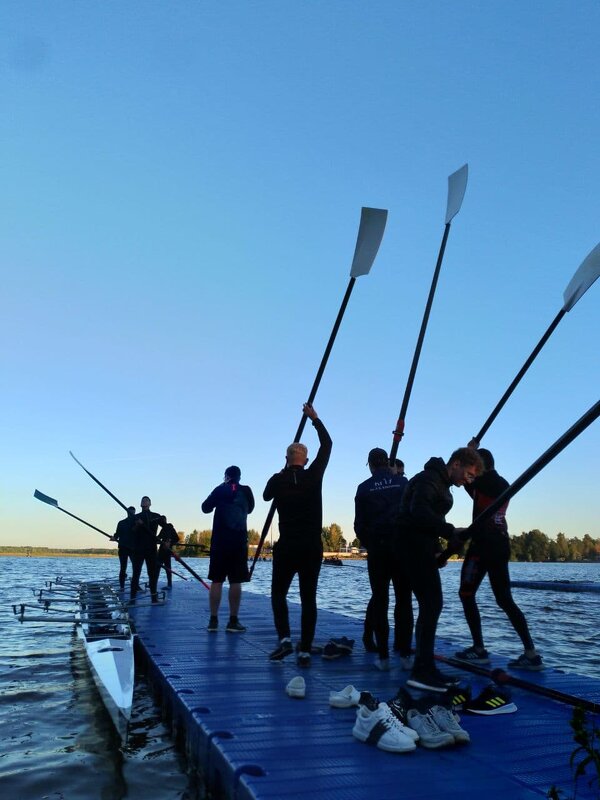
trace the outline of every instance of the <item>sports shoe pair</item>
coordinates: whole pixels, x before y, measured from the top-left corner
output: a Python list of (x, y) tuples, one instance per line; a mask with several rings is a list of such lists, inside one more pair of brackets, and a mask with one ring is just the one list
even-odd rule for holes
[(331, 638), (323, 648), (322, 653), (322, 657), (327, 660), (333, 660), (345, 655), (348, 655), (352, 653), (354, 644), (354, 640), (344, 637), (339, 638)]
[[(233, 633), (238, 633), (245, 632), (247, 629), (236, 619), (234, 620), (230, 619), (226, 627), (226, 632)], [(211, 616), (208, 623), (207, 628), (207, 632), (218, 632), (218, 618), (215, 616)]]
[(470, 739), (469, 733), (459, 726), (459, 717), (446, 707), (439, 705), (434, 705), (425, 713), (421, 713), (415, 708), (407, 710), (407, 724), (418, 733), (420, 745), (428, 749), (436, 749), (452, 745), (456, 743), (468, 743)]
[(499, 688), (496, 684), (491, 683), (482, 690), (478, 697), (467, 701), (464, 706), (464, 710), (467, 712), (480, 715), (497, 715), (515, 713), (518, 707), (511, 700), (510, 694), (507, 689)]
[(354, 737), (363, 742), (374, 745), (387, 752), (400, 753), (415, 751), (418, 738), (416, 731), (406, 727), (396, 720), (387, 704), (380, 702), (374, 710), (367, 705), (360, 705), (357, 711), (355, 723), (352, 732)]

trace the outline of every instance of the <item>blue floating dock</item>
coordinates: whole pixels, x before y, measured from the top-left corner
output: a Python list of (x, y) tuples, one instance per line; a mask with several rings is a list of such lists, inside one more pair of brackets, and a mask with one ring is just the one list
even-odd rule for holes
[[(207, 633), (207, 597), (194, 585), (177, 585), (165, 606), (138, 606), (131, 611), (137, 631), (137, 654), (176, 738), (183, 743), (188, 760), (201, 772), (212, 796), (238, 800), (278, 800), (309, 797), (313, 800), (467, 800), (530, 800), (546, 796), (552, 784), (563, 790), (568, 798), (575, 792), (569, 760), (575, 747), (569, 723), (574, 708), (519, 688), (510, 689), (518, 710), (515, 714), (491, 717), (461, 714), (461, 724), (471, 735), (471, 744), (436, 750), (421, 749), (407, 754), (390, 754), (358, 741), (351, 735), (357, 709), (337, 709), (329, 706), (329, 692), (352, 684), (387, 701), (408, 676), (393, 661), (392, 671), (383, 674), (372, 667), (372, 656), (362, 650), (362, 622), (320, 609), (316, 643), (344, 635), (356, 640), (354, 654), (330, 661), (314, 655), (310, 669), (299, 670), (292, 655), (282, 662), (268, 662), (268, 654), (276, 644), (269, 597), (245, 592), (240, 615), (248, 630), (242, 634), (226, 634), (227, 598), (223, 599), (220, 631)], [(529, 681), (600, 704), (600, 680), (549, 670), (521, 675)], [(307, 684), (306, 699), (290, 699), (284, 691), (288, 681), (301, 673)], [(446, 666), (445, 670), (470, 683), (475, 696), (490, 680)], [(577, 784), (577, 799), (598, 798), (598, 785), (589, 787), (585, 775)], [(299, 606), (289, 603), (292, 632), (299, 631)], [(456, 648), (450, 642), (438, 641), (438, 653), (451, 655)], [(499, 658), (489, 668), (506, 666)]]

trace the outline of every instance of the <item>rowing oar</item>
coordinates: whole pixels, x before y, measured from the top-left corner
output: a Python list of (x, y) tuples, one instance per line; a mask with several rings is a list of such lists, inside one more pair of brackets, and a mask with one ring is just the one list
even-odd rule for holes
[(70, 455), (93, 480), (111, 497), (127, 512), (129, 508), (123, 503), (103, 484), (88, 470), (84, 466), (74, 455), (72, 451), (69, 451)]
[[(307, 402), (311, 406), (315, 398), (336, 337), (357, 277), (368, 274), (375, 259), (383, 237), (388, 214), (387, 210), (367, 207), (362, 207), (359, 229), (350, 274), (350, 279), (320, 365)], [(258, 559), (275, 514), (275, 503), (273, 502), (269, 510), (254, 557), (249, 573), (250, 579)], [(303, 414), (293, 441), (299, 442), (306, 424), (307, 416)]]
[(171, 554), (175, 560), (179, 563), (203, 585), (206, 589), (210, 589), (210, 585), (203, 580), (181, 557), (172, 550), (171, 549)]
[(400, 442), (404, 434), (405, 418), (429, 318), (449, 234), (452, 220), (460, 210), (466, 189), (468, 174), (468, 165), (466, 164), (448, 177), (448, 185), (447, 206), (444, 231), (430, 290), (407, 383), (398, 420), (393, 435), (393, 441), (390, 453), (390, 464), (394, 463)]
[(483, 437), (512, 393), (566, 313), (570, 311), (596, 280), (600, 275), (600, 244), (598, 244), (588, 255), (581, 264), (565, 290), (563, 294), (564, 303), (561, 309), (523, 365), (478, 433), (474, 438), (480, 443)]
[[(470, 537), (472, 530), (491, 517), (501, 508), (590, 425), (600, 416), (600, 399), (570, 428), (501, 494), (480, 514), (476, 518), (460, 537), (465, 540)], [(450, 545), (438, 557), (438, 565), (443, 566), (451, 554), (457, 551)]]
[(499, 668), (489, 670), (479, 665), (451, 657), (435, 654), (435, 659), (450, 666), (468, 671), (488, 678), (499, 684), (508, 684), (568, 705), (581, 707), (586, 710), (596, 714), (600, 712), (600, 704), (562, 692), (553, 688), (531, 682), (512, 675)]
[(72, 517), (110, 539), (112, 539), (111, 535), (103, 531), (90, 523), (66, 510), (58, 505), (58, 501), (40, 492), (36, 489), (33, 494), (35, 498), (56, 508), (66, 514)]

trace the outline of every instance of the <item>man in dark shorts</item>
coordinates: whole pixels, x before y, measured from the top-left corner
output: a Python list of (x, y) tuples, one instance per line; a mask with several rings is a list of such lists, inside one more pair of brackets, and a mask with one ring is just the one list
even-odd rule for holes
[[(537, 653), (529, 631), (525, 616), (512, 597), (508, 565), (510, 558), (510, 542), (505, 514), (508, 506), (507, 502), (491, 517), (472, 530), (472, 536), (462, 567), (459, 594), (467, 623), (471, 633), (473, 645), (455, 654), (457, 658), (477, 664), (490, 663), (489, 655), (484, 646), (480, 615), (476, 600), (476, 593), (486, 573), (497, 604), (504, 611), (523, 644), (524, 653), (516, 659), (509, 662), (508, 667), (538, 671), (544, 668), (541, 656)], [(484, 464), (484, 472), (471, 483), (463, 486), (473, 500), (473, 521), (477, 518), (486, 508), (508, 488), (509, 483), (495, 471), (494, 458), (489, 450), (480, 447), (477, 451)], [(474, 439), (469, 446), (477, 445)]]
[(449, 488), (471, 482), (483, 471), (483, 464), (477, 452), (471, 448), (460, 448), (452, 453), (448, 462), (436, 457), (429, 459), (422, 471), (410, 479), (404, 490), (400, 506), (397, 546), (397, 554), (405, 580), (410, 585), (418, 603), (419, 610), (415, 633), (416, 644), (414, 666), (406, 685), (425, 690), (445, 692), (452, 681), (435, 667), (434, 646), (437, 624), (443, 605), (443, 599), (437, 557), (439, 550), (439, 537), (455, 541), (460, 530), (445, 521), (446, 514), (452, 509), (453, 499)]
[(291, 443), (286, 452), (286, 467), (269, 479), (263, 494), (264, 501), (274, 500), (279, 515), (279, 540), (274, 544), (271, 596), (275, 625), (280, 642), (278, 646), (270, 655), (270, 660), (281, 660), (293, 652), (288, 615), (287, 594), (294, 576), (298, 574), (301, 605), (301, 635), (298, 649), (297, 662), (299, 666), (309, 666), (317, 618), (316, 592), (323, 557), (322, 532), (322, 481), (332, 448), (332, 440), (312, 405), (304, 404), (303, 413), (311, 420), (319, 438), (320, 447), (314, 462), (305, 470), (308, 459), (306, 446), (298, 442)]
[(161, 514), (150, 511), (151, 501), (148, 496), (143, 496), (140, 502), (142, 511), (134, 517), (133, 529), (134, 543), (134, 550), (133, 573), (131, 583), (131, 599), (135, 600), (139, 588), (139, 581), (144, 562), (146, 566), (151, 597), (153, 603), (158, 602), (157, 588), (159, 569), (157, 558), (157, 546), (156, 537)]
[(372, 638), (375, 634), (375, 651), (379, 654), (374, 665), (383, 670), (389, 669), (389, 628), (388, 615), (390, 582), (393, 582), (396, 601), (394, 616), (395, 622), (395, 641), (398, 645), (402, 666), (409, 669), (412, 665), (411, 650), (413, 627), (412, 593), (409, 585), (399, 577), (394, 545), (398, 514), (403, 491), (408, 481), (403, 475), (390, 467), (386, 451), (381, 448), (373, 448), (368, 455), (368, 465), (372, 476), (359, 485), (356, 490), (354, 529), (361, 544), (368, 551), (368, 572), (372, 595), (366, 611), (363, 640), (367, 650), (371, 649)]
[(229, 580), (229, 605), (230, 617), (225, 631), (235, 633), (247, 630), (239, 621), (238, 616), (241, 599), (241, 583), (249, 581), (247, 517), (253, 510), (255, 504), (253, 494), (249, 486), (240, 485), (241, 472), (238, 466), (229, 466), (225, 472), (223, 483), (216, 487), (202, 504), (202, 512), (207, 513), (215, 511), (213, 523), (210, 551), (209, 579), (212, 581), (209, 594), (210, 618), (207, 628), (208, 632), (216, 632), (218, 628), (218, 612), (222, 595), (222, 589), (225, 579)]
[(124, 591), (128, 558), (131, 562), (133, 571), (134, 560), (135, 556), (134, 551), (135, 546), (133, 528), (135, 520), (135, 507), (131, 506), (127, 509), (128, 517), (118, 522), (115, 533), (111, 539), (118, 542), (118, 554), (120, 566), (119, 577), (119, 581), (120, 589)]

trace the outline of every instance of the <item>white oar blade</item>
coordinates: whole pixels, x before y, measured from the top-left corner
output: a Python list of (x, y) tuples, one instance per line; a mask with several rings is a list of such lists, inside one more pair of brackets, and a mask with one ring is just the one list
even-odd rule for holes
[(388, 210), (363, 207), (361, 213), (361, 218), (350, 275), (354, 278), (368, 274), (375, 259), (383, 237), (387, 219)]
[(588, 255), (582, 263), (568, 285), (563, 295), (564, 301), (563, 309), (567, 312), (572, 308), (591, 286), (600, 275), (600, 242)]
[(468, 164), (465, 164), (458, 170), (451, 174), (448, 178), (448, 188), (447, 207), (445, 220), (445, 224), (449, 223), (459, 211), (462, 205), (467, 185), (468, 175)]
[(40, 492), (36, 489), (34, 492), (34, 498), (53, 506), (58, 507), (58, 501)]

